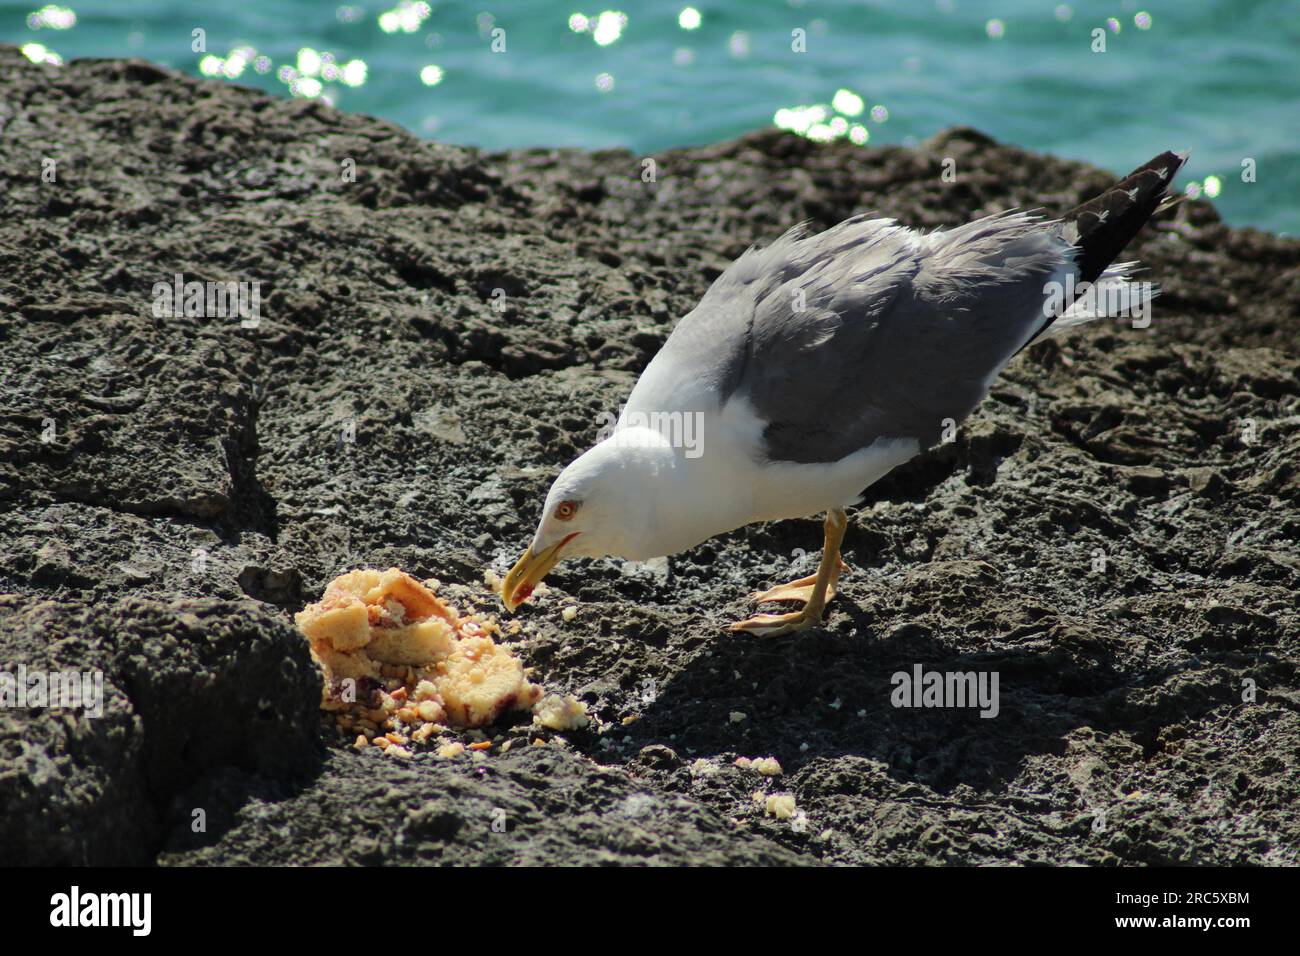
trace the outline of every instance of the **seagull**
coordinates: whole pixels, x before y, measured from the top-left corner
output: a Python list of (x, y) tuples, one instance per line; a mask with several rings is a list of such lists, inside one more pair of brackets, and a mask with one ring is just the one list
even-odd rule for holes
[(754, 602), (794, 602), (800, 608), (788, 614), (763, 613), (730, 625), (729, 630), (771, 637), (818, 626), (845, 565), (840, 556), (849, 507), (888, 472), (934, 445), (976, 409), (1007, 362), (1045, 332), (1132, 310), (1153, 296), (1149, 284), (1130, 282), (1136, 262), (1111, 263), (1154, 213), (1176, 202), (1166, 191), (1188, 155), (1165, 152), (1057, 221), (1010, 209), (946, 231), (918, 232), (888, 219), (858, 215), (815, 235), (799, 224), (763, 249), (748, 249), (715, 280), (696, 308), (682, 318), (638, 380), (610, 434), (563, 469), (549, 490), (533, 540), (502, 582), (502, 601), (512, 614), (561, 558), (614, 556), (637, 562), (665, 557), (751, 523), (825, 514), (823, 551), (817, 573), (750, 596)]

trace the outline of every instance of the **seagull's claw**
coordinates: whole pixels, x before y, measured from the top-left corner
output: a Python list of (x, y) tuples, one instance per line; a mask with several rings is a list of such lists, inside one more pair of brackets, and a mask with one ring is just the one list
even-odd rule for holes
[(727, 629), (732, 632), (745, 632), (760, 637), (775, 637), (818, 626), (821, 622), (820, 609), (814, 614), (808, 606), (799, 611), (785, 614), (760, 614), (743, 621), (731, 624)]
[[(770, 589), (762, 592), (756, 592), (750, 595), (749, 600), (753, 603), (796, 601), (808, 602), (812, 598), (817, 575), (811, 575)], [(835, 596), (836, 590), (835, 581), (831, 580), (828, 585), (824, 600), (829, 601)]]
[(728, 626), (730, 632), (744, 632), (763, 637), (778, 636), (820, 625), (826, 603), (834, 596), (838, 575), (847, 567), (838, 553), (848, 520), (841, 508), (828, 511), (826, 523), (826, 541), (817, 573), (750, 596), (753, 602), (778, 601), (800, 601), (805, 603), (801, 611), (785, 614), (761, 614)]

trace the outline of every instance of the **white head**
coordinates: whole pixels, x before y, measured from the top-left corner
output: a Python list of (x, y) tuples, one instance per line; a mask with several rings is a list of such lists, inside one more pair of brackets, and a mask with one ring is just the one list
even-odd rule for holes
[(532, 544), (506, 576), (501, 597), (507, 609), (513, 611), (562, 557), (581, 556), (588, 557), (617, 556), (637, 561), (660, 556), (660, 517), (671, 513), (675, 489), (677, 459), (666, 439), (650, 429), (623, 429), (580, 456), (563, 470), (551, 487)]

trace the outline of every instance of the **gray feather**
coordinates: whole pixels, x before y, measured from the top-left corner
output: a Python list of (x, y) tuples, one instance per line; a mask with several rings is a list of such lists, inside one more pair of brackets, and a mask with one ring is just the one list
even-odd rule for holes
[(962, 422), (983, 398), (989, 378), (1046, 322), (1044, 284), (1072, 264), (1072, 250), (1059, 236), (1059, 225), (1005, 212), (944, 232), (920, 236), (887, 220), (856, 217), (814, 236), (797, 226), (764, 249), (747, 251), (717, 279), (696, 309), (681, 321), (662, 351), (683, 378), (709, 381), (724, 401), (734, 395), (748, 400), (767, 425), (764, 437), (768, 459), (803, 463), (836, 461), (882, 438), (916, 438), (924, 448), (939, 440), (945, 419)]

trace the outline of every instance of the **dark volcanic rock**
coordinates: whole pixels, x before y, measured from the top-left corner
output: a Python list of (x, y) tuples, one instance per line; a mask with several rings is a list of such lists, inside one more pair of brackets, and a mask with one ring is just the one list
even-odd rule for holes
[(29, 671), (99, 673), (103, 688), (102, 715), (74, 707), (29, 706), (0, 708), (0, 806), (0, 858), (52, 864), (148, 862), (159, 846), (173, 794), (219, 767), (287, 777), (307, 775), (318, 762), (320, 675), (295, 628), (270, 610), (253, 604), (194, 599), (165, 602), (135, 596), (92, 608), (75, 599), (56, 601), (6, 594), (0, 597), (0, 670), (17, 676), (20, 664)]
[[(1300, 723), (1296, 699), (1300, 514), (1300, 242), (1224, 227), (1206, 202), (1186, 202), (1147, 228), (1128, 251), (1164, 289), (1149, 330), (1108, 322), (1029, 348), (955, 438), (872, 487), (845, 540), (849, 572), (821, 630), (766, 642), (723, 634), (751, 589), (806, 572), (821, 535), (814, 521), (751, 526), (674, 558), (668, 579), (606, 561), (561, 566), (550, 593), (522, 611), (518, 651), (548, 688), (581, 696), (598, 725), (539, 745), (520, 715), (503, 718), (489, 756), (400, 760), (353, 749), (317, 718), (318, 680), (289, 616), (343, 568), (394, 565), (445, 581), (457, 602), (494, 606), (481, 571), (509, 560), (528, 537), (551, 476), (589, 443), (669, 332), (731, 258), (804, 218), (821, 228), (868, 209), (929, 229), (1014, 205), (1065, 211), (1109, 184), (1105, 173), (953, 130), (915, 149), (821, 145), (774, 131), (657, 156), (657, 183), (641, 182), (641, 158), (622, 151), (526, 150), (494, 155), (421, 141), (384, 122), (122, 61), (40, 66), (0, 48), (0, 89), (13, 111), (0, 136), (0, 376), (0, 665), (103, 672), (104, 715), (0, 709), (0, 857), (22, 862), (380, 863), (384, 862), (1299, 863)], [(891, 676), (916, 667), (998, 674), (999, 711), (894, 708)], [(157, 316), (153, 288), (180, 273), (190, 280), (260, 282), (260, 322)], [(754, 794), (792, 793), (802, 813), (784, 821), (767, 814)], [(734, 766), (736, 756), (774, 756), (786, 772), (773, 780)], [(581, 600), (574, 622), (559, 617), (566, 595)], [(957, 161), (957, 183), (939, 177), (945, 157)]]

